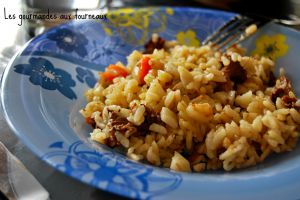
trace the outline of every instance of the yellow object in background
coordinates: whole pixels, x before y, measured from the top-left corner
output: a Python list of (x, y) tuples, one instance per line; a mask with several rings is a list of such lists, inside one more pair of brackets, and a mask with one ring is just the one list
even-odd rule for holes
[(276, 34), (272, 36), (268, 35), (263, 35), (256, 40), (256, 48), (252, 53), (252, 55), (259, 55), (268, 57), (274, 60), (279, 57), (284, 56), (288, 51), (289, 46), (285, 43), (286, 41), (286, 36), (282, 34)]

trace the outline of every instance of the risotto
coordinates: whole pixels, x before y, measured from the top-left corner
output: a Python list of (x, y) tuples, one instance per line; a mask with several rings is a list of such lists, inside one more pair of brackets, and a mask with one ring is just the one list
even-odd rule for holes
[(290, 82), (282, 69), (278, 78), (274, 76), (274, 62), (268, 58), (256, 56), (252, 57), (244, 56), (243, 49), (236, 47), (229, 49), (225, 53), (214, 51), (210, 46), (190, 47), (179, 45), (171, 41), (166, 41), (154, 34), (152, 38), (145, 46), (146, 52), (133, 51), (128, 57), (126, 66), (120, 62), (107, 67), (105, 71), (99, 73), (100, 79), (94, 88), (88, 90), (85, 94), (88, 103), (80, 112), (86, 118), (86, 122), (94, 127), (90, 139), (112, 147), (122, 147), (130, 158), (137, 161), (142, 160), (154, 165), (187, 172), (193, 171), (200, 172), (206, 170), (224, 169), (228, 171), (233, 169), (249, 167), (261, 162), (272, 153), (279, 153), (292, 150), (296, 145), (299, 135), (300, 113), (299, 115), (300, 102), (295, 96)]

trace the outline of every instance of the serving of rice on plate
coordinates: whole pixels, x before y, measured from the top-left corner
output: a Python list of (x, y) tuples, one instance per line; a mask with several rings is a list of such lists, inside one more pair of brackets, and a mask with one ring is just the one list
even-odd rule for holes
[(300, 116), (299, 112), (300, 102), (294, 94), (290, 81), (281, 69), (279, 77), (274, 76), (275, 64), (270, 58), (255, 56), (244, 56), (244, 50), (236, 46), (228, 50), (224, 53), (213, 50), (209, 45), (197, 47), (191, 47), (179, 45), (172, 41), (166, 41), (154, 33), (152, 38), (145, 46), (146, 52), (134, 51), (128, 56), (126, 66), (119, 62), (107, 67), (105, 71), (99, 73), (100, 79), (94, 88), (88, 90), (85, 94), (88, 103), (80, 112), (93, 127), (90, 139), (112, 147), (123, 147), (128, 157), (137, 161), (146, 161), (151, 164), (185, 172), (224, 169), (228, 171), (235, 169), (249, 167), (261, 162), (272, 153), (290, 151), (296, 146), (299, 135)]

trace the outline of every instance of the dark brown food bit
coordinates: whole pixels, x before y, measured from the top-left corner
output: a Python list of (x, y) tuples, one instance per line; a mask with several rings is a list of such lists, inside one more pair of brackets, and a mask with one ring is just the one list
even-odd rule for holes
[(292, 91), (292, 87), (290, 81), (291, 80), (288, 80), (286, 76), (282, 75), (276, 80), (276, 84), (273, 89), (272, 93), (271, 98), (274, 103), (276, 103), (276, 100), (278, 97), (282, 99), (286, 107), (290, 108), (295, 107), (295, 104), (297, 100), (295, 97), (291, 97), (289, 96), (289, 92)]
[(109, 137), (105, 139), (105, 144), (110, 147), (112, 148), (116, 146), (119, 146), (120, 144), (118, 140), (116, 138), (115, 133), (114, 131), (110, 131), (109, 133)]
[(145, 135), (149, 133), (149, 126), (153, 123), (163, 124), (162, 123), (160, 119), (159, 115), (154, 112), (148, 108), (146, 106), (145, 114), (145, 119), (143, 123), (139, 126), (137, 126), (132, 123), (125, 118), (121, 117), (115, 112), (113, 111), (109, 113), (109, 119), (107, 125), (109, 129), (109, 137), (105, 140), (105, 144), (111, 147), (119, 146), (120, 144), (117, 140), (115, 134), (116, 130), (122, 134), (126, 135), (126, 137), (130, 135)]
[(190, 156), (191, 152), (195, 152), (191, 150), (192, 151), (188, 150), (185, 146), (183, 149), (182, 147), (181, 155), (186, 158), (189, 158), (191, 155)]
[(271, 71), (270, 70), (269, 79), (268, 86), (271, 87), (273, 87), (276, 83), (276, 78), (273, 72)]
[(275, 103), (278, 96), (279, 97), (283, 97), (284, 95), (288, 95), (290, 91), (292, 91), (291, 83), (290, 82), (286, 77), (287, 76), (280, 76), (276, 81), (276, 83), (273, 89), (271, 97), (273, 102)]
[(224, 147), (220, 147), (222, 148), (217, 149), (217, 155), (219, 155), (225, 152), (226, 150), (226, 148)]
[(236, 84), (240, 84), (244, 82), (247, 78), (246, 70), (241, 66), (239, 62), (235, 62), (231, 61), (229, 65), (224, 67), (222, 70), (225, 76), (226, 77), (227, 77)]
[(246, 70), (241, 66), (239, 62), (235, 62), (231, 61), (229, 65), (222, 68), (222, 73), (223, 71), (225, 78), (226, 76), (227, 81), (222, 83), (222, 82), (217, 83), (216, 87), (214, 91), (216, 92), (221, 91), (227, 91), (227, 92), (236, 88), (236, 85), (245, 82), (247, 78)]
[(126, 132), (130, 132), (131, 133), (136, 132), (137, 129), (136, 128), (134, 124), (130, 122), (125, 118), (120, 117), (114, 112), (112, 112), (111, 115), (111, 117), (108, 123), (108, 127), (109, 126), (115, 130), (115, 131), (119, 131), (120, 133), (125, 134)]
[(89, 117), (86, 118), (86, 123), (90, 124), (93, 128), (94, 126), (95, 128), (96, 124), (93, 118)]
[(234, 84), (231, 80), (227, 80), (226, 82), (222, 83), (223, 82), (218, 82), (215, 89), (214, 88), (214, 92), (216, 92), (223, 91), (228, 92), (232, 90), (233, 90)]
[(258, 156), (262, 156), (260, 155), (264, 152), (261, 150), (261, 144), (255, 141), (252, 141), (251, 144), (255, 149), (256, 152)]
[(296, 107), (295, 104), (297, 100), (297, 98), (288, 96), (289, 95), (284, 95), (282, 98), (283, 101), (285, 106), (289, 108), (293, 108)]
[(159, 37), (158, 38), (156, 42), (154, 42), (151, 38), (147, 43), (146, 42), (144, 46), (145, 50), (143, 53), (145, 54), (149, 54), (153, 53), (154, 49), (162, 49), (164, 48), (165, 40), (163, 38)]
[(157, 114), (152, 110), (146, 107), (145, 108), (145, 119), (143, 123), (139, 126), (137, 128), (138, 131), (136, 132), (140, 135), (147, 135), (145, 134), (149, 133), (149, 126), (153, 123), (162, 124), (162, 122), (158, 114)]
[(113, 111), (114, 112), (109, 113), (109, 119), (107, 125), (109, 129), (109, 136), (105, 141), (105, 142), (108, 146), (113, 147), (120, 145), (120, 144), (117, 140), (115, 134), (116, 131), (118, 131), (123, 134), (132, 134), (136, 132), (137, 130), (137, 129), (134, 124), (130, 122), (125, 118), (118, 116), (118, 114), (117, 113)]

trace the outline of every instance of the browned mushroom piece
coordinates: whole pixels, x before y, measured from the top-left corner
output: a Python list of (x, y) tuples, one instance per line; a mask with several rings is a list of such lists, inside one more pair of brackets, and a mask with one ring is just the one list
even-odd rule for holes
[(239, 62), (230, 62), (230, 64), (229, 65), (224, 67), (222, 70), (225, 76), (226, 77), (227, 77), (236, 84), (240, 84), (247, 80), (247, 74), (245, 69), (241, 66)]
[(108, 146), (113, 147), (120, 145), (120, 144), (115, 135), (116, 131), (120, 132), (122, 134), (130, 135), (136, 132), (137, 130), (134, 124), (128, 121), (126, 118), (118, 116), (119, 115), (115, 112), (113, 111), (109, 113), (109, 119), (107, 125), (107, 126), (109, 129), (109, 137), (107, 138), (105, 142)]
[(295, 104), (297, 100), (297, 98), (293, 96), (290, 96), (290, 92), (293, 92), (290, 80), (288, 80), (286, 76), (282, 75), (278, 78), (277, 78), (275, 86), (274, 85), (272, 93), (271, 98), (274, 103), (275, 103), (278, 97), (281, 98), (284, 103), (286, 107), (291, 108), (295, 107)]
[(146, 42), (144, 46), (145, 50), (143, 53), (145, 54), (149, 54), (153, 53), (154, 49), (162, 49), (164, 48), (165, 40), (163, 38), (159, 37), (158, 38), (154, 40), (152, 37), (147, 43)]
[(146, 117), (144, 121), (141, 125), (137, 126), (123, 117), (120, 117), (117, 113), (113, 111), (109, 113), (109, 118), (108, 122), (106, 126), (108, 127), (109, 131), (109, 136), (106, 140), (105, 142), (108, 146), (112, 147), (119, 146), (120, 144), (115, 135), (116, 131), (117, 131), (129, 138), (130, 135), (145, 135), (149, 133), (149, 127), (152, 123), (156, 123), (161, 124), (162, 122), (160, 119), (159, 115), (158, 115), (146, 107), (145, 116)]
[(146, 108), (145, 113), (145, 119), (143, 123), (139, 126), (137, 126), (139, 136), (140, 135), (145, 135), (149, 132), (149, 128), (152, 123), (162, 124), (162, 122), (159, 115), (157, 114), (152, 110), (147, 107), (144, 108)]
[(216, 93), (218, 91), (229, 91), (234, 89), (234, 86), (235, 88), (237, 84), (241, 84), (246, 81), (247, 77), (247, 74), (245, 69), (241, 66), (239, 62), (229, 62), (231, 63), (227, 66), (222, 67), (222, 71), (227, 80), (227, 81), (223, 83), (221, 82), (217, 83), (217, 85), (215, 89)]

